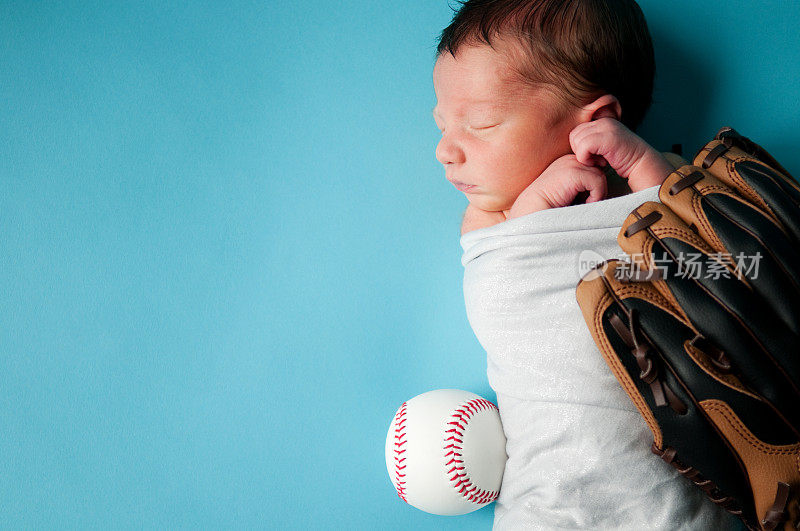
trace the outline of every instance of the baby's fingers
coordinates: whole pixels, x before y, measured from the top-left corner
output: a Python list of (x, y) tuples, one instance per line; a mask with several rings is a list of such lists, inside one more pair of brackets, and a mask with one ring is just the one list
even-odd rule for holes
[(578, 161), (587, 166), (605, 166), (606, 162), (604, 155), (612, 150), (614, 139), (595, 130), (584, 130), (574, 137), (571, 143), (571, 147)]
[(574, 175), (578, 180), (577, 184), (580, 191), (587, 191), (590, 193), (585, 203), (591, 203), (603, 200), (607, 194), (607, 181), (603, 172), (596, 168), (589, 168)]

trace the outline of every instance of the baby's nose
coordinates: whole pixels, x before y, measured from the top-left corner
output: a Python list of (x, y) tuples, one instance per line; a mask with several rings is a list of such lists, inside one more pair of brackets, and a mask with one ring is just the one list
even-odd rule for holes
[(464, 162), (464, 155), (463, 150), (458, 147), (458, 145), (451, 141), (449, 137), (443, 135), (436, 148), (435, 155), (437, 160), (443, 165)]

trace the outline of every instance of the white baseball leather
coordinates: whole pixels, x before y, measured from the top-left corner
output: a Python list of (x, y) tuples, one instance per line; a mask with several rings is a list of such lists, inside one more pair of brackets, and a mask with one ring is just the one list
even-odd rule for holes
[(390, 478), (399, 496), (411, 505), (429, 513), (444, 515), (458, 515), (473, 511), (495, 500), (498, 496), (506, 459), (505, 447), (506, 441), (496, 406), (476, 394), (461, 390), (443, 389), (421, 394), (404, 403), (398, 410), (390, 426), (386, 441), (386, 463)]

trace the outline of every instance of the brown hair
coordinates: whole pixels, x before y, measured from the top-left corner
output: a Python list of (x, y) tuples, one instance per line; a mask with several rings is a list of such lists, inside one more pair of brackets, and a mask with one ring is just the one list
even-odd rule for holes
[(454, 57), (461, 46), (483, 43), (493, 46), (497, 41), (509, 38), (519, 44), (513, 63), (516, 75), (526, 84), (547, 86), (568, 105), (581, 106), (606, 93), (614, 95), (622, 107), (621, 121), (632, 130), (639, 126), (651, 104), (655, 66), (652, 42), (643, 13), (635, 0), (459, 0), (460, 7), (456, 10), (450, 25), (441, 32), (436, 57), (447, 51)]

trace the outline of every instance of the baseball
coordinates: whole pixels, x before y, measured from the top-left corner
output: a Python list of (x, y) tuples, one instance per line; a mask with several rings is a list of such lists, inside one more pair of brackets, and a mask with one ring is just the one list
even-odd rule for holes
[(388, 473), (399, 497), (416, 508), (436, 515), (462, 515), (480, 508), (497, 499), (507, 456), (505, 450), (506, 440), (497, 408), (494, 404), (476, 394), (461, 390), (442, 389), (423, 393), (403, 403), (393, 418), (387, 435), (385, 453)]

